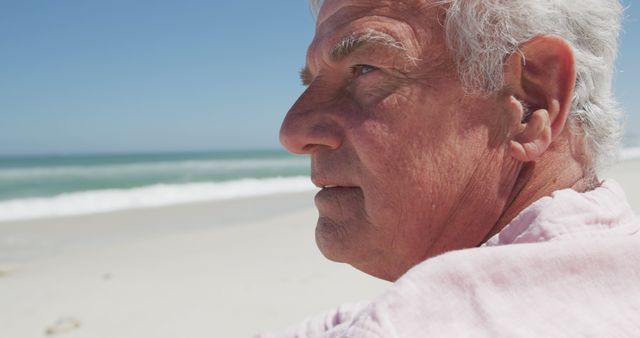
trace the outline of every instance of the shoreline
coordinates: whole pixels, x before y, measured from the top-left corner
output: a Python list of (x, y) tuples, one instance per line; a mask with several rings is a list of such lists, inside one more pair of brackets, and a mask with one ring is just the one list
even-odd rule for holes
[[(293, 177), (279, 177), (259, 179), (245, 179), (223, 182), (209, 182), (172, 185), (158, 185), (127, 189), (117, 189), (75, 192), (51, 197), (17, 199), (0, 201), (0, 227), (5, 223), (24, 221), (47, 220), (88, 215), (101, 215), (136, 210), (171, 208), (177, 206), (205, 203), (214, 203), (223, 201), (302, 192), (318, 191), (311, 183), (310, 178), (305, 176), (295, 176)], [(605, 170), (601, 178), (611, 177), (619, 181), (624, 187), (629, 186), (629, 196), (635, 211), (640, 213), (640, 196), (636, 197), (634, 192), (640, 188), (633, 176), (634, 169), (640, 169), (640, 148), (627, 149), (626, 158)]]
[(620, 162), (631, 160), (633, 160), (640, 159), (640, 147), (631, 147), (627, 148), (622, 148), (620, 151)]
[(42, 197), (18, 199), (0, 201), (0, 223), (7, 222), (25, 220), (50, 219), (133, 210), (168, 207), (201, 203), (206, 203), (245, 198), (310, 191), (317, 190), (308, 176), (291, 176), (291, 177), (249, 178), (218, 182), (208, 182), (177, 184), (158, 184), (128, 189), (110, 189), (67, 193), (50, 197)]
[[(196, 231), (206, 229), (218, 229), (239, 226), (261, 219), (268, 219), (304, 210), (314, 210), (313, 201), (314, 192), (298, 192), (244, 197), (224, 200), (206, 201), (157, 207), (122, 210), (99, 213), (0, 222), (0, 247), (6, 247), (0, 253), (0, 260), (5, 259), (12, 245), (19, 243), (47, 243), (47, 247), (73, 246), (82, 246), (92, 244), (96, 241), (106, 241), (135, 240), (149, 236), (170, 235), (174, 232)], [(84, 239), (81, 243), (68, 243), (68, 235), (71, 232)], [(28, 249), (21, 249), (16, 251), (42, 254), (40, 250)], [(248, 205), (252, 206), (250, 212), (246, 212)], [(32, 254), (29, 259), (35, 258)]]
[[(373, 299), (391, 285), (366, 275), (349, 266), (328, 261), (316, 248), (314, 236), (317, 213), (313, 201), (314, 191), (270, 195), (49, 219), (0, 222), (0, 297), (4, 305), (0, 307), (0, 337), (42, 338), (49, 332), (69, 330), (63, 336), (87, 338), (190, 337), (249, 337), (258, 332), (276, 330), (342, 304)], [(635, 211), (640, 211), (640, 159), (622, 162), (602, 175), (616, 179), (624, 188)]]

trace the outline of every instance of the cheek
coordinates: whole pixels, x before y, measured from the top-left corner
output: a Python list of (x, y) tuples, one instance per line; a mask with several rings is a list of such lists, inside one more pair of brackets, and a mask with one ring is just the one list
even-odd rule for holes
[(368, 120), (360, 126), (359, 130), (354, 135), (354, 146), (356, 150), (359, 162), (362, 167), (360, 171), (362, 186), (365, 192), (365, 207), (374, 224), (379, 223), (381, 215), (393, 216), (393, 210), (397, 208), (394, 204), (398, 201), (396, 194), (398, 189), (403, 190), (398, 178), (400, 168), (404, 166), (404, 160), (398, 153), (398, 142), (397, 137), (391, 130), (389, 125), (380, 120)]
[(456, 189), (460, 184), (457, 179), (465, 176), (457, 173), (462, 170), (457, 159), (457, 139), (456, 124), (446, 116), (451, 113), (451, 104), (435, 100), (430, 102), (418, 102), (412, 98), (418, 95), (408, 95), (394, 94), (379, 102), (364, 122), (352, 130), (352, 141), (361, 165), (362, 182), (365, 193), (364, 207), (372, 223), (378, 226), (402, 228), (395, 230), (414, 233), (419, 232), (436, 231), (435, 224), (444, 222), (455, 201)]
[(421, 121), (417, 113), (406, 108), (414, 105), (404, 95), (393, 95), (380, 102), (368, 118), (351, 131), (353, 147), (357, 154), (361, 168), (360, 172), (365, 195), (364, 206), (372, 224), (377, 226), (395, 228), (407, 223), (414, 223), (423, 218), (424, 212), (417, 210), (423, 207), (438, 189), (430, 190), (434, 182), (424, 182), (436, 176), (429, 160), (425, 143), (429, 143), (429, 135), (422, 125), (426, 121)]
[(404, 127), (404, 116), (405, 112), (400, 104), (401, 99), (397, 95), (393, 95), (380, 102), (367, 113), (367, 118), (351, 131), (353, 147), (365, 172), (372, 180), (386, 182), (385, 186), (393, 185), (396, 180), (394, 173), (406, 165), (410, 159), (402, 154), (407, 147), (410, 137)]
[(354, 137), (352, 141), (360, 159), (372, 177), (378, 177), (389, 183), (396, 183), (407, 182), (414, 183), (423, 179), (433, 173), (435, 161), (450, 126), (444, 125), (447, 120), (434, 118), (433, 105), (425, 102), (417, 102), (414, 98), (418, 93), (394, 93), (378, 103), (366, 119), (353, 132)]

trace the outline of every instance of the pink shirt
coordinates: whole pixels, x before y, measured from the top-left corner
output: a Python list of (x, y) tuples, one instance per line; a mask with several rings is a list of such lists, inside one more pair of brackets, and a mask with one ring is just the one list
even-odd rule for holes
[(584, 194), (569, 189), (561, 190), (530, 205), (499, 233), (487, 241), (482, 247), (450, 252), (427, 260), (407, 272), (389, 290), (373, 301), (356, 305), (346, 305), (277, 334), (258, 335), (259, 338), (326, 338), (349, 337), (409, 338), (428, 337), (640, 337), (640, 222), (627, 203), (623, 190), (614, 181), (606, 181), (598, 188)]

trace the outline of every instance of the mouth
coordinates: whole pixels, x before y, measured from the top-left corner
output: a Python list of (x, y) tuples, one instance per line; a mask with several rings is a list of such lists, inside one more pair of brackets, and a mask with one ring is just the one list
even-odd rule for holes
[(318, 184), (315, 186), (319, 188), (322, 190), (335, 190), (348, 189), (352, 189), (359, 188), (359, 187), (351, 185), (333, 184)]
[(354, 186), (349, 186), (333, 184), (323, 184), (318, 187), (321, 188), (315, 196), (314, 201), (318, 209), (322, 214), (327, 212), (331, 213), (335, 211), (337, 207), (346, 207), (359, 205), (362, 201), (363, 197), (363, 193), (360, 187)]
[(346, 183), (346, 181), (342, 180), (333, 179), (317, 177), (312, 177), (312, 181), (314, 185), (318, 188), (325, 190), (331, 189), (350, 188), (359, 188), (352, 184)]
[(360, 188), (355, 186), (328, 185), (323, 185), (325, 186), (319, 187), (321, 188), (317, 195), (318, 196), (327, 196), (325, 197), (334, 196), (338, 196), (344, 194), (350, 194), (355, 192), (356, 191), (360, 191)]

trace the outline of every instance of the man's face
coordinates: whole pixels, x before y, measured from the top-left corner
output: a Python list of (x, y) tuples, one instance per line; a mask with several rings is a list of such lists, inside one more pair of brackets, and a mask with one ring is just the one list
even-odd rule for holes
[(319, 248), (328, 259), (349, 263), (367, 273), (393, 281), (420, 261), (446, 251), (479, 245), (491, 231), (499, 216), (508, 194), (499, 178), (510, 168), (504, 165), (506, 156), (503, 114), (499, 113), (501, 100), (498, 96), (476, 97), (465, 95), (446, 45), (440, 21), (444, 12), (424, 0), (328, 0), (319, 14), (316, 35), (309, 49), (303, 77), (309, 86), (288, 113), (281, 128), (281, 142), (290, 152), (310, 154), (312, 162), (312, 181), (322, 189), (315, 198), (319, 214), (315, 237)]

